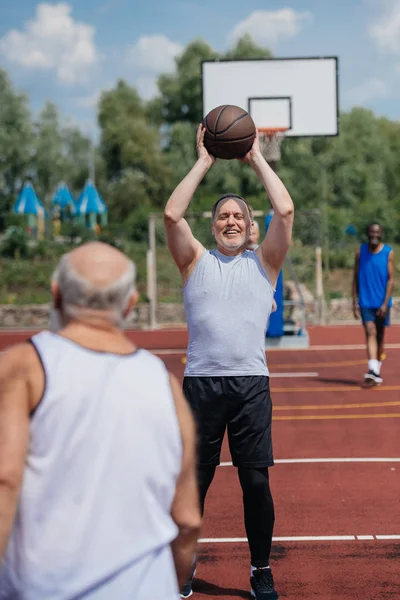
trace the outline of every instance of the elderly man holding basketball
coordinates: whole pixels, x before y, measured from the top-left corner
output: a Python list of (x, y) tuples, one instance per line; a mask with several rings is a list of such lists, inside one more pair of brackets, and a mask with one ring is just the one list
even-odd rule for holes
[[(164, 217), (168, 246), (182, 276), (184, 300), (189, 334), (189, 342), (183, 388), (197, 422), (199, 439), (198, 456), (198, 478), (202, 511), (207, 492), (219, 463), (222, 443), (226, 427), (233, 464), (237, 468), (243, 495), (245, 524), (251, 556), (250, 576), (251, 594), (258, 600), (274, 600), (278, 598), (269, 563), (274, 523), (274, 506), (269, 484), (269, 468), (274, 464), (271, 435), (272, 405), (269, 386), (269, 374), (265, 353), (265, 332), (272, 305), (275, 284), (291, 241), (294, 207), (290, 196), (284, 185), (262, 156), (257, 133), (249, 152), (239, 160), (250, 165), (262, 183), (273, 207), (274, 215), (265, 238), (255, 251), (247, 250), (252, 221), (247, 200), (234, 194), (223, 194), (212, 207), (212, 232), (216, 240), (217, 250), (207, 250), (194, 236), (184, 216), (197, 187), (215, 162), (215, 157), (208, 152), (204, 144), (205, 126), (200, 124), (197, 133), (197, 147), (198, 159), (192, 169), (174, 190), (166, 205)], [(186, 598), (192, 594), (191, 579), (181, 591), (181, 597)]]

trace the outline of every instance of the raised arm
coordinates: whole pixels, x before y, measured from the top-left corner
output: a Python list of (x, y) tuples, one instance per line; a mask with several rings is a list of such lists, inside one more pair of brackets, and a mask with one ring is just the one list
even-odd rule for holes
[(204, 127), (200, 124), (197, 133), (197, 147), (198, 159), (191, 170), (175, 189), (167, 202), (164, 213), (164, 223), (166, 232), (168, 248), (184, 279), (188, 277), (194, 265), (200, 257), (204, 250), (202, 244), (194, 237), (189, 225), (184, 217), (191, 200), (197, 188), (204, 177), (215, 161), (215, 158), (208, 153), (204, 145)]
[(271, 203), (274, 213), (266, 235), (264, 239), (256, 251), (262, 262), (273, 285), (275, 284), (287, 253), (291, 241), (294, 213), (294, 205), (289, 193), (283, 183), (268, 164), (262, 155), (259, 144), (258, 132), (252, 147), (252, 148), (243, 160), (244, 162), (248, 162), (255, 172), (265, 189)]

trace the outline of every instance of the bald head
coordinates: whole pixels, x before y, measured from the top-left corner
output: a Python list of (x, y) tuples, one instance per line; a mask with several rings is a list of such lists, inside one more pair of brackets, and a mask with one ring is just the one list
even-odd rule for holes
[(67, 321), (76, 317), (78, 312), (82, 315), (91, 311), (101, 312), (112, 321), (120, 323), (135, 291), (135, 265), (121, 252), (112, 246), (98, 242), (90, 242), (75, 249), (62, 257), (53, 276), (52, 286), (53, 294), (59, 301), (63, 315)]
[(78, 275), (96, 288), (101, 289), (111, 285), (117, 281), (128, 271), (131, 263), (127, 257), (119, 250), (107, 244), (99, 242), (90, 242), (75, 249), (68, 254), (68, 259), (69, 265), (75, 272)]

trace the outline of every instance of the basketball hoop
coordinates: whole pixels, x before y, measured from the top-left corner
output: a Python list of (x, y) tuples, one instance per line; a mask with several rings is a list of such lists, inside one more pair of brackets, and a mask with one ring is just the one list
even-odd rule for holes
[(281, 156), (281, 147), (287, 128), (259, 128), (258, 130), (259, 134), (260, 148), (265, 160), (269, 163), (273, 163), (280, 160)]

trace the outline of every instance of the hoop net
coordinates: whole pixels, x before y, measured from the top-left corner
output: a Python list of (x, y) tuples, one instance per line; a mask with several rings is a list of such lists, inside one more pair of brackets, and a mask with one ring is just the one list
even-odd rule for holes
[(261, 151), (264, 157), (267, 162), (275, 162), (280, 160), (281, 156), (281, 145), (285, 136), (287, 129), (285, 128), (258, 128), (259, 134), (260, 145)]

